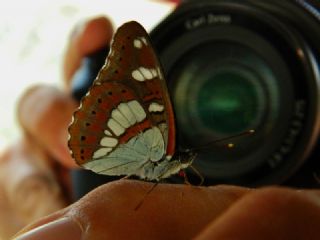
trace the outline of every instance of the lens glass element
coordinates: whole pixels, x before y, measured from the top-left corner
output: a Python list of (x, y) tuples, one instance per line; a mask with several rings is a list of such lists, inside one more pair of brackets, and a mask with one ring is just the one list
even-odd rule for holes
[(180, 65), (175, 71), (174, 78), (174, 88), (173, 101), (175, 106), (178, 124), (183, 132), (183, 137), (188, 139), (193, 142), (195, 138), (201, 136), (200, 142), (203, 143), (229, 136), (251, 129), (256, 129), (264, 123), (266, 113), (268, 116), (269, 124), (278, 114), (278, 94), (276, 81), (272, 71), (264, 59), (247, 47), (239, 44), (228, 42), (216, 42), (206, 45), (202, 45), (195, 49), (189, 52), (181, 58)]
[(204, 126), (219, 134), (229, 135), (234, 133), (243, 131), (253, 126), (261, 115), (258, 106), (262, 104), (263, 95), (261, 95), (262, 89), (253, 81), (255, 76), (246, 69), (239, 66), (222, 66), (217, 69), (213, 69), (203, 73), (204, 75), (198, 77), (203, 78), (203, 83), (200, 87), (198, 92), (196, 108), (199, 114), (200, 120)]

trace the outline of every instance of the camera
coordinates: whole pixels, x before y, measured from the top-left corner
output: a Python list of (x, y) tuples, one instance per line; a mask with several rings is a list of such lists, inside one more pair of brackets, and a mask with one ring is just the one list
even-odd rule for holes
[[(200, 149), (194, 165), (204, 177), (207, 185), (223, 183), (251, 186), (257, 186), (273, 184), (282, 184), (303, 187), (315, 187), (319, 184), (317, 177), (320, 165), (319, 136), (320, 112), (320, 78), (319, 73), (320, 61), (320, 14), (318, 6), (310, 1), (286, 0), (282, 1), (270, 0), (200, 0), (185, 2), (155, 28), (150, 34), (162, 62), (175, 111), (178, 131), (178, 146), (183, 149)], [(233, 139), (235, 147), (230, 149), (217, 144), (203, 148), (209, 142), (241, 133), (254, 128), (255, 134)]]
[[(277, 184), (299, 187), (318, 187), (320, 172), (320, 149), (319, 143), (320, 121), (320, 6), (316, 1), (296, 0), (190, 0), (182, 3), (149, 34), (163, 66), (175, 113), (177, 132), (177, 150), (195, 149), (198, 153), (193, 165), (205, 179), (204, 185), (223, 184), (231, 184), (247, 186), (259, 186)], [(84, 60), (82, 67), (74, 78), (73, 94), (78, 100), (84, 95), (103, 63), (108, 49), (103, 49)], [(77, 186), (84, 189), (76, 190), (78, 197), (98, 184), (114, 179), (86, 172), (76, 172), (73, 176)], [(233, 148), (226, 147), (226, 142), (219, 140), (245, 132), (253, 128), (256, 133), (232, 139)], [(199, 178), (193, 171), (188, 171), (187, 174), (193, 183)], [(169, 181), (180, 182), (175, 177)], [(87, 186), (92, 181), (92, 186)]]

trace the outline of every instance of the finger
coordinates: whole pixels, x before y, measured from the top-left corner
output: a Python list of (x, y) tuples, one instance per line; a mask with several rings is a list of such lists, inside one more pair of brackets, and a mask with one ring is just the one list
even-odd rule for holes
[[(61, 239), (66, 239), (61, 230), (65, 225), (70, 226), (67, 234), (73, 233), (76, 238), (71, 239), (90, 239), (190, 239), (198, 234), (206, 224), (219, 216), (235, 202), (249, 191), (248, 189), (228, 186), (208, 187), (197, 187), (182, 185), (159, 184), (145, 199), (141, 207), (137, 210), (134, 210), (146, 193), (153, 185), (149, 183), (139, 181), (121, 180), (101, 186), (94, 190), (72, 206), (48, 218), (29, 227), (23, 231), (26, 235), (22, 239), (46, 239), (50, 240), (49, 236), (54, 232), (58, 232), (62, 235)], [(39, 227), (46, 223), (45, 227)], [(35, 229), (28, 233), (31, 229)]]
[(230, 239), (244, 240), (251, 239), (258, 239), (263, 240), (276, 239), (319, 239), (320, 231), (320, 196), (319, 191), (300, 191), (288, 189), (276, 188), (267, 188), (252, 192), (244, 197), (227, 210), (219, 219), (213, 221), (201, 235), (196, 240), (209, 239), (217, 239), (221, 240)]
[(10, 239), (10, 237), (24, 226), (41, 217), (45, 216), (66, 206), (66, 200), (63, 191), (63, 186), (58, 183), (55, 172), (51, 167), (53, 160), (48, 157), (38, 145), (33, 142), (30, 138), (23, 138), (13, 145), (7, 148), (3, 154), (0, 154), (0, 177), (1, 181), (0, 186), (0, 239)]
[(70, 155), (69, 150), (67, 145), (68, 133), (67, 129), (71, 121), (72, 115), (77, 105), (73, 99), (65, 93), (54, 87), (42, 85), (38, 85), (32, 87), (26, 91), (20, 99), (18, 103), (17, 113), (19, 122), (24, 131), (29, 135), (53, 157), (66, 167), (70, 168), (78, 166), (74, 162)]
[(67, 46), (66, 51), (64, 58), (63, 70), (64, 80), (68, 90), (70, 87), (70, 81), (72, 77), (75, 72), (79, 67), (81, 63), (82, 58), (93, 52), (106, 46), (110, 43), (113, 33), (113, 29), (111, 21), (107, 17), (99, 16), (81, 23), (75, 28), (71, 36), (70, 41)]

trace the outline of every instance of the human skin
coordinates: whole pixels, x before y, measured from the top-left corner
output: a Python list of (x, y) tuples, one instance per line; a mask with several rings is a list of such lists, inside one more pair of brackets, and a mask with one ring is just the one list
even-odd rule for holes
[[(146, 197), (145, 194), (152, 188), (153, 183), (129, 180), (120, 180), (103, 185), (94, 190), (75, 203), (28, 226), (18, 234), (16, 239), (109, 239), (229, 239), (320, 239), (320, 195), (318, 190), (299, 190), (277, 187), (254, 189), (232, 186), (223, 186), (201, 187), (182, 185), (158, 184)], [(69, 47), (74, 48), (71, 52), (77, 57), (66, 57), (66, 62), (71, 61), (70, 65), (66, 63), (65, 72), (68, 66), (76, 66), (83, 56), (77, 49), (85, 49), (85, 47), (80, 48), (73, 44), (81, 42), (76, 38), (92, 38), (104, 36), (104, 33), (111, 33), (110, 29), (106, 31), (108, 24), (100, 18), (91, 20), (82, 28), (87, 30), (74, 36)], [(96, 35), (92, 34), (87, 36), (86, 32), (90, 32), (90, 26), (94, 26)], [(103, 41), (91, 39), (93, 43), (97, 43), (97, 50)], [(135, 207), (142, 201), (142, 205), (135, 211)], [(104, 37), (105, 41), (109, 39), (109, 35)], [(68, 86), (69, 77), (65, 77)], [(70, 72), (65, 76), (72, 76)]]
[[(71, 157), (67, 146), (68, 130), (72, 115), (78, 104), (70, 95), (70, 83), (72, 75), (80, 65), (83, 57), (95, 49), (106, 45), (110, 41), (113, 31), (109, 20), (104, 17), (96, 17), (78, 25), (70, 37), (64, 61), (64, 90), (53, 86), (41, 84), (29, 87), (18, 100), (17, 117), (21, 130), (21, 138), (0, 152), (0, 240), (8, 239), (23, 227), (35, 220), (67, 206), (70, 202), (71, 191), (69, 173), (71, 168), (79, 168)], [(95, 29), (100, 25), (100, 30)]]
[[(184, 239), (213, 239), (226, 240), (235, 239), (239, 240), (256, 239), (262, 240), (266, 239), (319, 239), (320, 229), (320, 196), (318, 191), (299, 191), (291, 189), (272, 187), (255, 190), (240, 187), (230, 186), (198, 187), (182, 185), (158, 184), (151, 193), (144, 197), (146, 192), (152, 187), (152, 183), (129, 180), (119, 180), (99, 187), (72, 205), (37, 222), (23, 230), (20, 234), (27, 233), (18, 239), (45, 239), (49, 240), (54, 239)], [(135, 208), (143, 198), (142, 205), (136, 211)], [(59, 232), (59, 237), (53, 234)], [(31, 228), (36, 230), (30, 232)]]

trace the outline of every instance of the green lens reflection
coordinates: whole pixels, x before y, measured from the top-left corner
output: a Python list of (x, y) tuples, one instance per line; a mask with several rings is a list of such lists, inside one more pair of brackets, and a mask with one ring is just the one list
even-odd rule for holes
[(230, 136), (252, 129), (259, 129), (262, 125), (266, 130), (272, 126), (279, 115), (279, 90), (278, 81), (273, 71), (261, 56), (244, 46), (232, 43), (216, 43), (214, 44), (204, 45), (187, 53), (171, 74), (172, 79), (174, 79), (172, 88), (173, 90), (173, 103), (175, 108), (176, 120), (181, 139), (186, 142), (194, 142), (197, 138), (196, 145), (204, 144), (213, 140)]
[(259, 103), (259, 89), (253, 83), (247, 75), (233, 69), (220, 69), (218, 73), (206, 76), (207, 80), (205, 80), (199, 91), (197, 102), (198, 106), (197, 107), (199, 116), (203, 124), (215, 132), (222, 134), (231, 134), (249, 129), (255, 119), (259, 117), (259, 112), (257, 104)]

